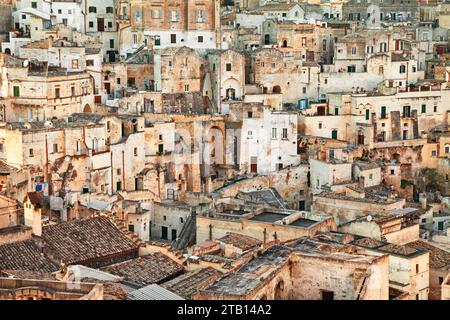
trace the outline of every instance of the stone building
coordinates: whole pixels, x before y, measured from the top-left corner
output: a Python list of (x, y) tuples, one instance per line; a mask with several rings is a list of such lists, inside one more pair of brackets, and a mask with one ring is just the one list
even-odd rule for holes
[[(234, 273), (220, 279), (201, 290), (193, 299), (212, 299), (283, 300), (388, 300), (388, 255), (377, 257), (371, 256), (358, 251), (355, 247), (331, 242), (322, 236), (310, 239), (304, 238), (294, 240), (284, 244), (274, 245), (255, 257)], [(327, 242), (326, 250), (320, 246)], [(338, 274), (340, 279), (335, 281)], [(240, 286), (236, 284), (244, 283)]]

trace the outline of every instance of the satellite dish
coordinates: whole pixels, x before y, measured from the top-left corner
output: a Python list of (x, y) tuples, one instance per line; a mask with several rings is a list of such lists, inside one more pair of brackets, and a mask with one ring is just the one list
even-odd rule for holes
[(371, 219), (373, 219), (371, 215), (369, 215), (367, 217), (367, 221), (369, 222), (373, 220)]
[(28, 67), (29, 63), (29, 61), (28, 60), (24, 60), (23, 63), (23, 67)]

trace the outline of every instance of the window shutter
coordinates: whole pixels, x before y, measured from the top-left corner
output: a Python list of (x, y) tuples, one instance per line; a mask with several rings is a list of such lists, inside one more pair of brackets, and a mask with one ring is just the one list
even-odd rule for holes
[(198, 22), (198, 11), (196, 8), (195, 13), (195, 22)]
[(176, 14), (176, 21), (180, 21), (180, 13), (177, 9)]

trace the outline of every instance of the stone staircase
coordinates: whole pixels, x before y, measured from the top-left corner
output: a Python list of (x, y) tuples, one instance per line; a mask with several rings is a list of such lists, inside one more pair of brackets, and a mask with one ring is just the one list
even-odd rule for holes
[(116, 216), (112, 216), (111, 218), (112, 222), (116, 225), (118, 229), (122, 232), (129, 238), (138, 245), (141, 246), (145, 243), (134, 233), (128, 230), (127, 226), (126, 225), (125, 220), (120, 219)]

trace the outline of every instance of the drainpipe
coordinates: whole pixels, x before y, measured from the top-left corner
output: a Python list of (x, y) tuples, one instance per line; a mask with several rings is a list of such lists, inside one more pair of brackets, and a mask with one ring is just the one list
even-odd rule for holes
[(122, 190), (126, 191), (125, 174), (125, 163), (124, 150), (122, 150), (122, 175), (123, 185)]

